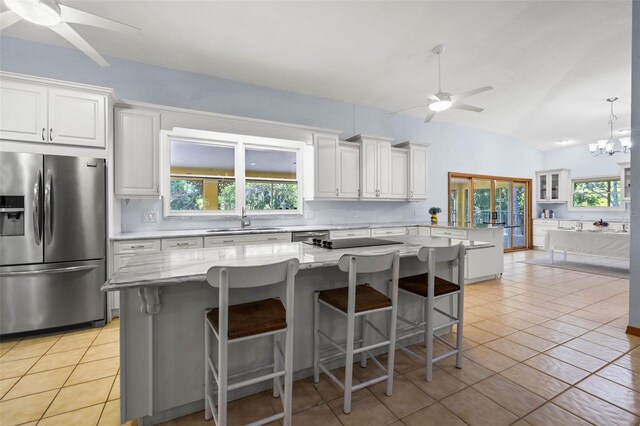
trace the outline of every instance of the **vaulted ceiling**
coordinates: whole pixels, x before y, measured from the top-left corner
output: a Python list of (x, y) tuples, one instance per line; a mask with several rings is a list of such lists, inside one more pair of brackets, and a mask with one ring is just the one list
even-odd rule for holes
[[(468, 99), (468, 103), (486, 108), (483, 113), (449, 110), (436, 116), (435, 120), (511, 135), (542, 150), (558, 148), (557, 140), (569, 139), (575, 144), (585, 144), (608, 136), (608, 97), (617, 95), (616, 112), (619, 117), (616, 128), (630, 127), (631, 65), (631, 1), (381, 1), (319, 1), (297, 2), (254, 1), (67, 1), (62, 3), (142, 28), (144, 37), (136, 38), (76, 24), (75, 29), (102, 54), (213, 76), (395, 111), (425, 102), (425, 94), (437, 91), (437, 57), (430, 51), (437, 43), (447, 44), (442, 64), (444, 91), (455, 93), (490, 84), (496, 88)], [(8, 35), (66, 47), (68, 43), (50, 31), (22, 21), (2, 33)], [(425, 111), (418, 109), (407, 113), (422, 117)]]

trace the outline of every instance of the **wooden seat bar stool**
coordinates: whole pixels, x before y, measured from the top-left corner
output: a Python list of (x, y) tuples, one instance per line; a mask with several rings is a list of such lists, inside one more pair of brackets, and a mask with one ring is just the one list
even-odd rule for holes
[[(205, 359), (205, 420), (213, 418), (217, 426), (225, 426), (227, 422), (227, 395), (229, 391), (273, 379), (273, 397), (281, 396), (284, 409), (282, 412), (252, 423), (253, 426), (262, 425), (283, 418), (285, 426), (291, 425), (292, 403), (294, 281), (299, 268), (299, 261), (295, 258), (273, 264), (253, 266), (227, 267), (211, 267), (207, 273), (207, 280), (210, 285), (219, 289), (219, 301), (218, 308), (207, 310), (204, 317)], [(228, 373), (228, 360), (229, 344), (273, 335), (274, 353), (273, 364), (232, 375)], [(286, 309), (278, 298), (269, 299), (229, 306), (229, 288), (247, 288), (270, 285), (284, 282), (286, 287)], [(271, 373), (231, 383), (229, 381), (267, 368), (272, 369)], [(217, 366), (213, 356), (212, 337), (218, 340)], [(285, 343), (282, 349), (279, 336), (285, 333)], [(214, 401), (215, 385), (217, 385), (217, 406)]]
[[(347, 415), (351, 410), (351, 392), (387, 380), (386, 395), (392, 396), (396, 332), (399, 267), (399, 252), (392, 253), (377, 255), (357, 255), (345, 254), (339, 260), (338, 266), (341, 271), (348, 272), (348, 287), (314, 292), (313, 351), (314, 382), (319, 383), (320, 370), (323, 372), (344, 390), (344, 399), (343, 410)], [(346, 317), (347, 321), (346, 343), (341, 345), (320, 329), (320, 306), (326, 307)], [(372, 360), (385, 374), (366, 382), (353, 385), (353, 359), (356, 354), (361, 354), (361, 366), (366, 367), (367, 355), (371, 355)], [(382, 293), (367, 284), (357, 285), (357, 273), (379, 273), (391, 270), (388, 295)], [(334, 376), (324, 364), (342, 357), (346, 358), (344, 383)], [(389, 330), (386, 334), (368, 320), (368, 315), (380, 312), (389, 312)], [(386, 369), (369, 351), (388, 345), (388, 360)], [(326, 340), (338, 353), (320, 358), (320, 338)], [(383, 341), (367, 345), (367, 326), (383, 337)], [(360, 340), (355, 341), (355, 326), (356, 318), (360, 318), (361, 336)], [(354, 349), (355, 343), (359, 343), (359, 347)]]
[[(419, 359), (424, 360), (426, 368), (425, 375), (426, 381), (431, 382), (433, 373), (433, 363), (456, 354), (456, 368), (462, 368), (463, 332), (465, 253), (465, 246), (461, 243), (453, 246), (432, 248), (422, 247), (418, 253), (418, 258), (423, 262), (427, 262), (428, 273), (399, 279), (399, 289), (402, 293), (420, 298), (422, 302), (422, 321), (417, 323), (399, 315), (397, 320), (408, 325), (398, 331), (398, 341), (418, 335), (423, 335), (426, 352), (424, 357), (405, 347), (401, 346), (402, 351)], [(433, 333), (445, 328), (450, 327), (457, 324), (456, 346), (451, 344)], [(436, 276), (436, 264), (442, 262), (449, 262), (449, 281)], [(444, 297), (450, 297), (450, 313), (435, 307), (435, 301)], [(452, 350), (433, 358), (434, 339)], [(446, 322), (437, 326), (434, 325), (434, 316), (436, 312), (446, 317)], [(453, 282), (453, 268), (457, 265), (458, 270), (457, 284)], [(454, 313), (453, 299), (456, 295), (457, 305)]]

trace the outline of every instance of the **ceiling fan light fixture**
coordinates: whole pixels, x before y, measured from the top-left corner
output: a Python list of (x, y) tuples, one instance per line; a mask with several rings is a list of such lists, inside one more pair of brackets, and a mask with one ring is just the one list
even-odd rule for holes
[(443, 111), (448, 109), (452, 106), (452, 102), (449, 100), (438, 100), (440, 101), (435, 101), (429, 104), (429, 109), (433, 111), (438, 112)]
[(591, 153), (595, 153), (598, 149), (598, 144), (596, 143), (590, 143), (589, 145), (589, 149)]
[(620, 143), (623, 148), (630, 148), (631, 146), (631, 138), (629, 137), (623, 137), (625, 138), (620, 138)]
[(36, 24), (49, 27), (59, 24), (61, 21), (61, 13), (60, 8), (55, 0), (4, 0), (5, 5), (23, 19)]
[(599, 140), (597, 141), (597, 145), (598, 149), (604, 149), (606, 147), (608, 140), (606, 140), (602, 139), (604, 140)]

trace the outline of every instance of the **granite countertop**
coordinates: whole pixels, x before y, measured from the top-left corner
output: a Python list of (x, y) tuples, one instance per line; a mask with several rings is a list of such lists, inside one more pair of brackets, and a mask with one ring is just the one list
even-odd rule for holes
[(261, 227), (259, 226), (242, 229), (217, 229), (213, 232), (209, 229), (181, 230), (164, 230), (121, 233), (111, 237), (111, 241), (118, 241), (144, 239), (208, 236), (212, 236), (273, 233), (338, 230), (398, 227), (430, 226), (430, 224), (417, 222), (397, 223), (385, 223), (339, 224), (302, 225), (288, 226)]
[(354, 229), (386, 228), (401, 227), (413, 227), (417, 226), (426, 227), (455, 228), (471, 230), (482, 229), (491, 229), (502, 228), (502, 225), (496, 225), (484, 224), (480, 225), (468, 224), (451, 224), (449, 223), (437, 224), (414, 222), (400, 223), (402, 222), (395, 222), (391, 223), (372, 223), (350, 224), (334, 224), (306, 225), (263, 227), (258, 226), (241, 229), (226, 229), (222, 228), (213, 230), (209, 229), (179, 230), (164, 230), (121, 233), (110, 237), (111, 241), (120, 241), (144, 239), (176, 238), (181, 237), (221, 236), (226, 235), (244, 235), (274, 233), (341, 230)]
[(111, 291), (129, 288), (162, 286), (190, 281), (206, 281), (206, 272), (213, 266), (248, 266), (281, 261), (296, 257), (300, 262), (300, 269), (308, 269), (332, 266), (336, 266), (340, 257), (344, 254), (381, 254), (399, 250), (401, 257), (416, 256), (421, 247), (443, 247), (462, 242), (469, 250), (494, 247), (491, 243), (455, 240), (454, 244), (450, 238), (416, 236), (390, 237), (385, 239), (401, 242), (403, 244), (330, 250), (302, 243), (281, 243), (238, 245), (237, 246), (167, 251), (136, 255), (117, 271), (110, 278), (102, 287), (102, 291)]
[(487, 224), (463, 223), (453, 223), (449, 223), (428, 224), (426, 226), (442, 228), (450, 228), (470, 230), (489, 229), (501, 229), (507, 227), (516, 227), (512, 225), (496, 224)]

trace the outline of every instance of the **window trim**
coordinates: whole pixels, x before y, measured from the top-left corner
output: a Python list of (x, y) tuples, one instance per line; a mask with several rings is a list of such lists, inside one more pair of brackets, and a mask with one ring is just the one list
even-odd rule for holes
[(609, 175), (605, 176), (596, 176), (573, 178), (570, 181), (571, 194), (567, 204), (567, 211), (586, 212), (590, 211), (595, 212), (625, 211), (626, 209), (625, 203), (622, 198), (622, 187), (619, 202), (619, 206), (615, 206), (597, 207), (593, 206), (583, 207), (578, 207), (573, 205), (575, 184), (577, 182), (616, 180), (621, 182), (620, 175)]
[[(188, 217), (195, 218), (200, 217), (207, 218), (240, 216), (245, 202), (246, 177), (245, 168), (245, 149), (253, 148), (296, 152), (296, 181), (298, 188), (298, 205), (296, 210), (247, 210), (248, 216), (300, 216), (304, 214), (304, 180), (303, 150), (306, 142), (254, 136), (206, 131), (181, 128), (175, 128), (171, 130), (161, 130), (161, 195), (163, 207), (163, 217)], [(170, 183), (171, 179), (170, 166), (171, 139), (178, 139), (188, 142), (202, 143), (221, 146), (232, 146), (235, 151), (235, 166), (234, 175), (236, 187), (236, 204), (234, 210), (188, 211), (181, 211), (171, 210)]]

